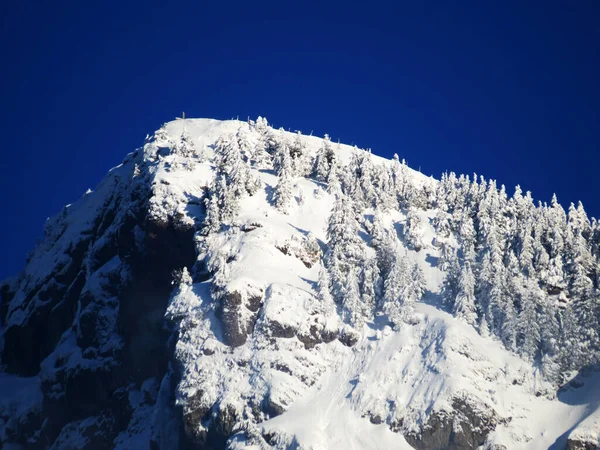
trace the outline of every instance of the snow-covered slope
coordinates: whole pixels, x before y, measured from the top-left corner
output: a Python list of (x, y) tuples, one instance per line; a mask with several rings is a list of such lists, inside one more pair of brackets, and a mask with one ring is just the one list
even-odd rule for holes
[[(599, 430), (600, 375), (589, 369), (561, 390), (543, 378), (538, 365), (523, 360), (494, 337), (483, 337), (473, 326), (453, 316), (440, 301), (445, 274), (439, 267), (440, 251), (434, 226), (437, 209), (424, 207), (414, 213), (421, 224), (418, 247), (407, 240), (408, 211), (391, 208), (380, 215), (385, 233), (394, 237), (397, 254), (424, 274), (424, 294), (408, 320), (393, 325), (379, 307), (360, 326), (350, 326), (341, 314), (326, 310), (321, 301), (323, 262), (328, 251), (327, 224), (335, 201), (334, 179), (326, 183), (298, 174), (291, 185), (291, 198), (283, 209), (274, 206), (281, 177), (267, 166), (247, 165), (255, 190), (239, 198), (239, 210), (218, 229), (207, 233), (206, 199), (211, 197), (223, 140), (236, 139), (251, 155), (266, 136), (303, 145), (305, 161), (312, 161), (325, 145), (321, 138), (262, 128), (245, 122), (190, 119), (170, 122), (114, 169), (98, 187), (48, 221), (46, 240), (33, 252), (23, 273), (1, 285), (0, 444), (5, 448), (72, 448), (398, 449), (487, 448), (528, 449), (567, 448), (589, 448), (597, 442)], [(368, 258), (374, 258), (373, 232), (375, 210), (370, 204), (355, 211), (359, 242)], [(347, 166), (359, 149), (331, 143), (339, 167)], [(438, 182), (408, 168), (404, 174), (418, 189), (434, 189)], [(391, 162), (369, 154), (375, 168), (388, 166)]]

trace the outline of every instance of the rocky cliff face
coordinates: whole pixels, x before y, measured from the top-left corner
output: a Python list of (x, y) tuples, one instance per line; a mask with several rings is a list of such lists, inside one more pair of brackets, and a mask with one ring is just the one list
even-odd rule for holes
[[(97, 188), (47, 222), (45, 240), (35, 249), (22, 273), (0, 285), (1, 360), (0, 445), (4, 448), (150, 448), (154, 449), (295, 448), (410, 448), (425, 449), (520, 448), (591, 448), (592, 443), (567, 434), (587, 413), (569, 398), (595, 394), (594, 376), (587, 377), (584, 387), (556, 398), (554, 388), (540, 378), (535, 368), (448, 314), (439, 303), (439, 288), (445, 274), (437, 267), (438, 250), (431, 244), (435, 235), (429, 224), (436, 211), (419, 211), (425, 226), (422, 249), (406, 246), (405, 257), (422, 267), (428, 288), (412, 322), (394, 331), (381, 313), (357, 332), (316, 301), (322, 252), (327, 247), (326, 224), (333, 200), (322, 183), (299, 177), (292, 186), (294, 205), (284, 214), (273, 207), (272, 193), (278, 178), (269, 170), (253, 170), (261, 185), (256, 193), (241, 200), (236, 222), (213, 234), (203, 231), (206, 192), (214, 176), (213, 147), (220, 135), (244, 133), (249, 144), (260, 138), (256, 130), (238, 121), (189, 120), (172, 122), (110, 172)], [(403, 211), (390, 212), (389, 229), (395, 233), (407, 219)], [(319, 138), (301, 137), (309, 155), (322, 144)], [(334, 151), (343, 163), (354, 150), (342, 145)], [(368, 210), (361, 217), (361, 238), (368, 239)], [(419, 174), (410, 172), (416, 184), (435, 183)]]
[[(24, 272), (2, 285), (3, 365), (5, 373), (34, 378), (42, 394), (41, 403), (29, 413), (24, 427), (20, 426), (21, 418), (11, 418), (16, 425), (6, 424), (6, 439), (33, 448), (66, 447), (75, 434), (90, 448), (109, 447), (121, 431), (126, 431), (135, 413), (129, 399), (135, 392), (144, 406), (155, 404), (158, 387), (167, 370), (170, 353), (163, 318), (170, 293), (173, 270), (194, 265), (193, 228), (178, 226), (174, 220), (159, 221), (149, 214), (149, 206), (156, 193), (152, 178), (152, 164), (144, 159), (141, 149), (128, 156), (122, 165), (112, 170), (96, 191), (88, 194), (77, 203), (67, 207), (46, 225), (46, 239), (33, 253)], [(140, 174), (133, 175), (141, 167)]]

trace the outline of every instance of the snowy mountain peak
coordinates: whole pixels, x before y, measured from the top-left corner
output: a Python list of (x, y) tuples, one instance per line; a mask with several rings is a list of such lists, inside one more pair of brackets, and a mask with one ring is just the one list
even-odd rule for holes
[(591, 448), (599, 443), (598, 378), (593, 369), (599, 358), (600, 268), (600, 227), (580, 206), (564, 211), (557, 201), (535, 207), (531, 195), (518, 189), (511, 198), (493, 181), (444, 173), (438, 181), (409, 168), (400, 156), (387, 160), (357, 148), (300, 133), (273, 129), (264, 118), (246, 122), (181, 118), (163, 125), (93, 190), (46, 222), (46, 239), (33, 251), (23, 272), (0, 285), (0, 443), (7, 448), (293, 449)]

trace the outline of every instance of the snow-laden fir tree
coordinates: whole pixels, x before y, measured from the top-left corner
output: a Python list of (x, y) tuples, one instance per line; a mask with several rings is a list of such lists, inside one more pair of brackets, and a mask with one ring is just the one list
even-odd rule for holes
[(222, 216), (221, 212), (225, 198), (225, 194), (227, 190), (225, 175), (221, 173), (213, 182), (205, 199), (206, 214), (204, 224), (204, 232), (207, 234), (217, 232), (220, 230), (222, 222)]
[(382, 310), (388, 317), (389, 321), (393, 324), (395, 329), (399, 328), (403, 322), (406, 316), (403, 306), (403, 301), (402, 296), (405, 289), (409, 283), (405, 257), (396, 253), (390, 269), (384, 281), (384, 289)]
[[(407, 309), (407, 314), (410, 313), (411, 315), (414, 308), (414, 304), (422, 300), (425, 290), (426, 285), (424, 273), (420, 266), (416, 262), (412, 264), (410, 272), (410, 282), (405, 297), (405, 306)], [(411, 320), (410, 316), (407, 317)]]
[(425, 283), (424, 276), (420, 267), (415, 263), (409, 263), (406, 256), (397, 251), (390, 269), (383, 283), (383, 292), (382, 309), (397, 330), (403, 322), (412, 323), (414, 315), (414, 306), (416, 302), (420, 301), (423, 295), (425, 287)]
[(253, 146), (250, 130), (245, 127), (240, 127), (236, 135), (239, 147), (244, 161), (248, 162), (252, 162), (255, 151), (254, 144)]
[(313, 168), (313, 177), (318, 181), (325, 182), (327, 181), (331, 170), (334, 165), (336, 157), (330, 141), (329, 135), (325, 134), (322, 144), (316, 155)]
[(322, 267), (319, 272), (318, 285), (317, 291), (318, 307), (318, 312), (322, 314), (327, 317), (331, 317), (335, 315), (337, 310), (333, 297), (330, 290), (330, 280), (328, 272), (326, 268)]
[(386, 226), (386, 222), (384, 214), (378, 207), (374, 212), (373, 222), (371, 226), (371, 245), (375, 250), (378, 269), (379, 269), (380, 278), (385, 279), (391, 268), (396, 255), (397, 239), (395, 233), (390, 232)]
[(371, 246), (376, 249), (377, 249), (383, 246), (386, 239), (389, 234), (386, 224), (385, 216), (383, 210), (379, 208), (376, 208), (373, 215), (373, 221), (370, 226), (371, 242)]
[(380, 277), (380, 273), (376, 257), (367, 257), (362, 265), (360, 279), (361, 299), (363, 310), (363, 315), (366, 317), (372, 317), (377, 305), (377, 300), (380, 289), (380, 285), (381, 281)]
[(522, 297), (522, 285), (517, 257), (511, 250), (508, 256), (508, 263), (504, 272), (505, 278), (501, 284), (499, 296), (499, 309), (501, 313), (499, 336), (507, 349), (514, 351), (516, 350), (517, 324), (517, 314), (518, 314), (516, 301)]
[(311, 168), (309, 156), (306, 151), (306, 147), (302, 140), (302, 134), (299, 130), (289, 146), (289, 150), (292, 161), (292, 168), (294, 176), (299, 177), (309, 176)]
[(277, 171), (278, 181), (273, 194), (274, 203), (276, 208), (284, 213), (288, 211), (292, 204), (294, 199), (293, 192), (293, 173), (292, 162), (288, 146), (286, 140), (281, 140), (279, 144), (277, 152), (274, 159), (274, 165)]
[(346, 275), (346, 279), (341, 285), (340, 293), (342, 312), (342, 316), (346, 322), (356, 329), (361, 330), (365, 322), (365, 306), (362, 301), (360, 293), (359, 280), (357, 273), (358, 267), (354, 266), (350, 266)]
[(154, 134), (153, 140), (159, 145), (167, 146), (171, 147), (171, 136), (168, 132), (166, 128), (166, 124), (163, 124)]
[(252, 175), (248, 163), (244, 161), (235, 135), (229, 135), (218, 140), (215, 146), (215, 156), (216, 174), (215, 179), (209, 189), (205, 202), (207, 213), (205, 221), (205, 231), (209, 232), (218, 230), (222, 223), (233, 224), (239, 212), (239, 200), (246, 194), (253, 195), (260, 186), (259, 180)]
[(437, 248), (441, 248), (443, 242), (447, 242), (451, 235), (452, 229), (451, 231), (449, 220), (449, 216), (445, 209), (445, 205), (441, 204), (438, 208), (435, 216), (432, 222), (436, 232), (435, 241), (435, 245)]
[(563, 208), (558, 202), (555, 194), (552, 199), (551, 206), (546, 211), (546, 217), (547, 227), (544, 234), (543, 241), (549, 255), (548, 273), (546, 279), (547, 284), (556, 288), (561, 289), (565, 287), (565, 279), (563, 269), (563, 253), (565, 244), (566, 226), (566, 215)]
[(522, 285), (520, 291), (520, 311), (516, 319), (516, 331), (517, 347), (521, 356), (525, 359), (531, 361), (535, 361), (541, 342), (540, 317), (538, 311), (540, 307), (541, 294), (539, 288), (536, 284), (529, 282), (519, 275), (518, 280)]
[(355, 146), (352, 153), (352, 157), (346, 169), (349, 176), (345, 179), (343, 190), (352, 197), (356, 204), (363, 208), (375, 206), (376, 193), (374, 187), (374, 168), (371, 155), (369, 151), (360, 150)]
[(455, 316), (463, 320), (471, 325), (475, 325), (477, 320), (477, 316), (474, 291), (475, 285), (475, 281), (470, 262), (466, 260), (460, 272), (460, 276), (458, 282), (458, 291), (453, 306), (453, 312)]
[(341, 184), (339, 178), (339, 170), (336, 162), (334, 160), (334, 164), (329, 173), (327, 181), (327, 191), (331, 196), (335, 198), (342, 194), (342, 189)]
[(383, 164), (374, 167), (374, 184), (373, 188), (376, 194), (375, 199), (375, 207), (385, 211), (386, 210), (390, 210), (396, 208), (397, 203), (391, 173), (388, 164)]
[(222, 255), (219, 255), (208, 260), (208, 268), (214, 275), (211, 281), (211, 297), (217, 301), (222, 298), (226, 291), (227, 284), (229, 283), (231, 274), (229, 266), (226, 262), (226, 258)]
[(237, 140), (234, 135), (229, 135), (218, 140), (215, 146), (215, 162), (217, 174), (225, 174), (227, 182), (229, 188), (235, 196), (240, 197), (246, 193), (253, 195), (259, 188), (260, 184), (256, 177), (252, 174), (249, 165), (244, 159)]
[(476, 235), (472, 219), (468, 213), (463, 213), (460, 226), (459, 235), (458, 237), (461, 250), (461, 259), (472, 264), (475, 260), (476, 254), (475, 255)]
[(173, 153), (177, 155), (181, 156), (185, 158), (190, 158), (196, 155), (196, 150), (192, 139), (189, 133), (185, 127), (183, 127), (182, 133), (177, 141), (173, 145)]
[(450, 310), (453, 310), (455, 301), (459, 291), (459, 283), (461, 272), (461, 268), (456, 251), (452, 247), (448, 246), (449, 252), (447, 259), (447, 264), (446, 275), (441, 290), (442, 303)]
[(362, 155), (360, 163), (360, 183), (359, 183), (362, 200), (365, 206), (369, 208), (375, 206), (377, 194), (374, 187), (375, 186), (374, 181), (375, 171), (371, 150), (361, 150)]
[(565, 308), (561, 309), (559, 316), (560, 330), (558, 337), (558, 348), (557, 363), (561, 369), (561, 373), (567, 372), (578, 368), (577, 364), (581, 361), (585, 359), (585, 354), (582, 353), (586, 347), (579, 345), (579, 338), (577, 322), (572, 306), (568, 304)]
[(394, 154), (392, 161), (391, 169), (393, 185), (399, 207), (404, 209), (408, 207), (413, 194), (413, 186), (409, 169), (404, 159), (400, 162), (398, 155)]
[(272, 129), (270, 128), (266, 119), (259, 116), (256, 122), (252, 123), (251, 127), (257, 135), (256, 143), (252, 151), (251, 161), (253, 166), (258, 169), (272, 169), (272, 158), (277, 145), (276, 139)]
[(325, 259), (325, 264), (328, 270), (331, 281), (331, 291), (336, 302), (341, 305), (344, 311), (343, 315), (352, 325), (359, 324), (357, 314), (362, 314), (366, 309), (362, 302), (359, 283), (359, 269), (366, 258), (363, 243), (358, 235), (359, 225), (356, 219), (352, 199), (340, 193), (335, 202), (329, 220), (327, 233), (328, 239), (328, 249)]
[(423, 246), (423, 226), (421, 218), (416, 209), (412, 205), (408, 207), (405, 225), (403, 231), (405, 243), (408, 248), (419, 252)]

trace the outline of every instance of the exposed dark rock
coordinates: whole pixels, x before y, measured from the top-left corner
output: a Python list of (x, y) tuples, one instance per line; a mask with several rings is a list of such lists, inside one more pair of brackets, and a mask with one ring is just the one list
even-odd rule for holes
[(248, 336), (252, 333), (258, 316), (257, 312), (259, 309), (262, 297), (252, 296), (246, 299), (237, 291), (225, 293), (222, 299), (219, 314), (223, 326), (224, 334), (224, 341), (228, 346), (237, 347), (243, 345), (246, 341)]
[[(23, 303), (27, 316), (22, 325), (12, 325), (5, 329), (2, 359), (6, 371), (23, 376), (34, 376), (40, 371), (40, 363), (52, 353), (59, 343), (72, 333), (83, 359), (70, 359), (69, 353), (53, 355), (49, 364), (45, 363), (41, 386), (43, 397), (41, 411), (18, 418), (7, 441), (0, 438), (0, 448), (7, 442), (20, 443), (28, 448), (66, 448), (69, 434), (76, 433), (82, 437), (82, 448), (111, 448), (113, 439), (128, 426), (132, 413), (127, 394), (151, 377), (161, 380), (166, 372), (171, 352), (168, 346), (168, 333), (163, 326), (163, 317), (172, 288), (171, 277), (173, 270), (191, 266), (195, 263), (194, 230), (188, 227), (176, 226), (171, 222), (162, 225), (145, 220), (148, 206), (149, 188), (135, 190), (136, 203), (126, 205), (125, 212), (118, 195), (112, 195), (92, 223), (92, 228), (84, 232), (67, 247), (49, 276), (33, 284), (24, 279), (18, 283), (5, 283), (1, 286), (0, 319), (6, 324), (9, 304), (18, 288), (27, 296)], [(64, 228), (52, 236), (62, 236)]]
[(403, 418), (399, 418), (395, 420), (394, 420), (389, 423), (389, 427), (391, 431), (397, 433), (402, 431), (404, 420)]
[(274, 320), (270, 320), (267, 326), (269, 333), (272, 337), (281, 338), (291, 338), (296, 336), (297, 329), (292, 327), (285, 324), (280, 323)]
[(257, 222), (253, 222), (251, 223), (246, 223), (241, 226), (240, 229), (243, 232), (249, 232), (255, 230), (255, 229), (263, 227), (263, 225)]
[(14, 296), (16, 292), (14, 290), (11, 286), (11, 283), (7, 281), (1, 284), (0, 285), (0, 324), (5, 324), (6, 318), (8, 311), (8, 307)]
[(290, 369), (286, 364), (278, 363), (273, 363), (272, 366), (275, 370), (291, 375), (292, 375), (292, 371)]
[(7, 372), (17, 374), (21, 376), (32, 376), (38, 373), (40, 368), (40, 363), (55, 347), (63, 333), (72, 323), (75, 313), (77, 300), (85, 282), (85, 274), (79, 273), (82, 265), (86, 250), (89, 245), (89, 239), (83, 239), (70, 246), (69, 252), (72, 257), (62, 260), (69, 262), (63, 263), (62, 268), (56, 275), (49, 277), (36, 286), (25, 286), (32, 292), (25, 301), (27, 305), (35, 301), (36, 307), (23, 324), (10, 326), (4, 331), (4, 338), (5, 342), (2, 360)]
[(251, 311), (255, 313), (258, 311), (261, 305), (262, 301), (262, 296), (260, 295), (255, 295), (253, 296), (249, 296), (246, 301), (246, 307)]
[(308, 240), (304, 239), (305, 240), (289, 240), (281, 245), (276, 245), (277, 249), (286, 255), (292, 256), (300, 260), (307, 268), (311, 268), (319, 260), (321, 253), (318, 244), (311, 246)]
[(211, 408), (205, 404), (204, 395), (204, 391), (199, 391), (190, 398), (189, 398), (184, 407), (183, 412), (183, 421), (185, 434), (190, 445), (196, 445), (200, 448), (206, 444), (207, 435), (207, 431), (201, 426), (202, 422), (208, 421), (211, 415), (209, 415)]
[(217, 404), (211, 408), (207, 408), (202, 402), (203, 393), (199, 393), (193, 397), (191, 405), (186, 405), (183, 413), (183, 417), (185, 436), (185, 447), (189, 449), (200, 450), (222, 450), (226, 448), (226, 443), (233, 431), (236, 424), (239, 419), (235, 410), (230, 405), (222, 409)]
[(569, 438), (567, 441), (566, 450), (596, 450), (600, 447), (598, 446), (597, 441), (588, 441), (576, 438)]
[(264, 412), (271, 418), (275, 417), (284, 413), (286, 409), (284, 405), (279, 404), (278, 402), (274, 400), (271, 394), (269, 393), (264, 400), (262, 408)]
[(319, 343), (323, 342), (323, 338), (322, 334), (317, 326), (313, 324), (309, 328), (308, 333), (298, 333), (297, 337), (304, 345), (306, 349), (310, 349), (314, 347)]
[(7, 433), (9, 442), (14, 442), (24, 447), (31, 448), (33, 443), (30, 437), (34, 436), (38, 430), (40, 430), (42, 426), (42, 415), (40, 410), (31, 410), (22, 416), (16, 417), (4, 416), (0, 411), (0, 424), (5, 423), (6, 425), (5, 432)]
[(340, 332), (338, 338), (341, 343), (349, 347), (351, 347), (355, 345), (358, 341), (359, 340), (359, 336), (357, 332), (348, 328), (346, 328)]
[(111, 448), (113, 440), (119, 432), (119, 425), (110, 410), (97, 416), (87, 418), (83, 420), (71, 422), (65, 425), (53, 445), (52, 449), (71, 449), (74, 443), (69, 440), (69, 435), (74, 433), (78, 434), (83, 438), (77, 441), (77, 449), (86, 450), (91, 450), (107, 448)]
[(332, 342), (339, 337), (339, 333), (335, 332), (337, 331), (324, 329), (321, 332), (321, 339), (323, 343), (328, 343)]
[(453, 403), (453, 412), (442, 411), (434, 412), (419, 433), (406, 433), (405, 438), (410, 445), (419, 450), (471, 450), (483, 445), (488, 435), (501, 421), (500, 417), (491, 409), (481, 409), (473, 407), (467, 400), (455, 399)]
[(380, 415), (378, 414), (369, 412), (367, 415), (371, 423), (377, 425), (381, 424), (385, 422), (384, 418)]

